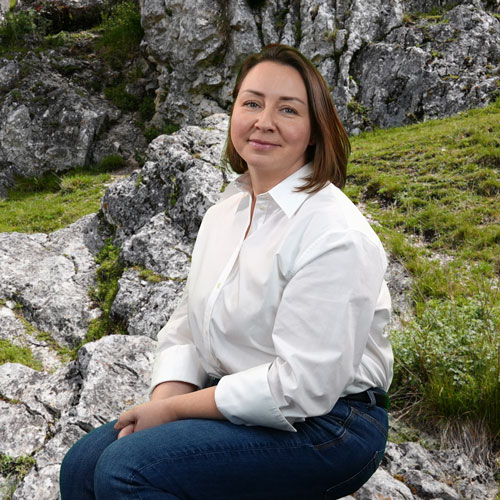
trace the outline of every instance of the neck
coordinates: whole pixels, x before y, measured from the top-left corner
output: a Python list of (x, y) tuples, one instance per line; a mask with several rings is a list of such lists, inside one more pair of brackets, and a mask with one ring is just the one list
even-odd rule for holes
[(248, 171), (251, 179), (253, 195), (254, 197), (258, 195), (269, 191), (299, 169), (300, 167), (291, 166), (289, 170), (277, 172), (263, 172), (248, 165)]

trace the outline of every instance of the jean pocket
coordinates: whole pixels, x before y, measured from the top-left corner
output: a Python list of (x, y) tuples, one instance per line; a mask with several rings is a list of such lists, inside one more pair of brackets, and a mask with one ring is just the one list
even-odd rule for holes
[(377, 451), (369, 462), (358, 472), (343, 482), (331, 487), (324, 493), (323, 500), (332, 500), (342, 498), (351, 494), (358, 490), (361, 486), (367, 482), (377, 469), (382, 459), (384, 452), (382, 451)]

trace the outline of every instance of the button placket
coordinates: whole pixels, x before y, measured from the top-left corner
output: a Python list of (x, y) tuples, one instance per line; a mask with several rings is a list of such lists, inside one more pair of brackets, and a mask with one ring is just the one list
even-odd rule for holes
[[(220, 368), (222, 368), (216, 357), (211, 344), (210, 333), (210, 320), (212, 316), (212, 312), (217, 299), (221, 291), (223, 286), (231, 272), (241, 250), (245, 238), (243, 230), (243, 233), (226, 265), (218, 278), (207, 302), (203, 322), (203, 335), (205, 343), (214, 363)], [(246, 223), (242, 226), (248, 227), (250, 216), (250, 211), (248, 208), (248, 217)]]

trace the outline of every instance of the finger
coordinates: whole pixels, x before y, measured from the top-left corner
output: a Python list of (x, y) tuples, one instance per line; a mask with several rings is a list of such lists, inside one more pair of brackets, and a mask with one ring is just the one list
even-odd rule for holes
[(117, 439), (121, 439), (121, 438), (133, 433), (134, 433), (135, 428), (134, 424), (131, 423), (122, 428), (118, 435)]
[(115, 423), (114, 428), (117, 430), (123, 429), (126, 426), (132, 423), (134, 423), (135, 419), (133, 413), (129, 410), (120, 415), (117, 422)]

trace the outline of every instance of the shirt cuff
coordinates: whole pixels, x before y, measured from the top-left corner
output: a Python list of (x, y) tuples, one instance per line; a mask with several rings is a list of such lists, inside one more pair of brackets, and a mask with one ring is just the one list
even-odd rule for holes
[(231, 423), (242, 425), (260, 425), (286, 431), (296, 432), (296, 430), (281, 413), (271, 393), (267, 377), (271, 363), (267, 363), (246, 370), (222, 377), (215, 390), (215, 400), (217, 408)]
[(200, 388), (205, 386), (208, 380), (208, 375), (202, 367), (195, 345), (190, 344), (178, 345), (172, 346), (157, 354), (154, 362), (151, 385), (149, 393), (160, 383), (170, 381), (177, 381), (186, 382), (195, 385)]

